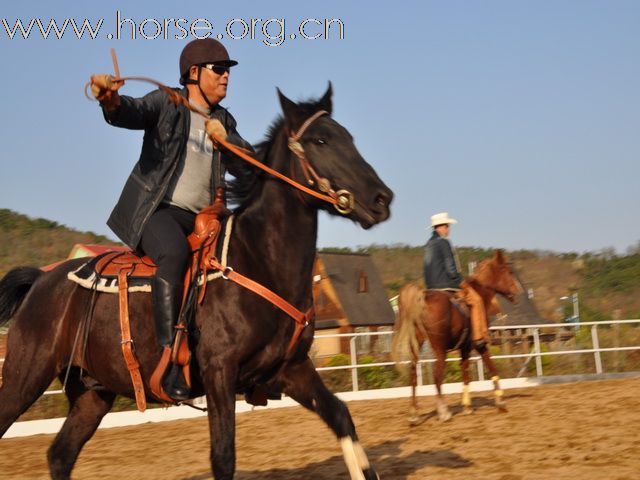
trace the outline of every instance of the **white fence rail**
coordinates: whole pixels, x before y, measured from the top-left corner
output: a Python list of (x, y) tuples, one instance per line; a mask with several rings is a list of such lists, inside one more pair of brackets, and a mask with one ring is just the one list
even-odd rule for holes
[[(507, 359), (524, 359), (525, 363), (518, 377), (522, 373), (527, 362), (534, 358), (536, 369), (536, 377), (544, 376), (544, 372), (542, 358), (546, 356), (571, 355), (579, 354), (584, 355), (593, 355), (595, 368), (595, 372), (580, 372), (602, 374), (606, 371), (600, 354), (608, 352), (623, 352), (640, 350), (640, 345), (631, 345), (602, 348), (600, 346), (599, 328), (607, 326), (637, 324), (640, 330), (640, 319), (631, 319), (629, 320), (617, 320), (573, 323), (569, 324), (563, 323), (505, 326), (490, 327), (492, 331), (522, 330), (527, 331), (533, 338), (533, 347), (530, 353), (495, 355), (491, 356), (494, 360)], [(340, 334), (316, 335), (316, 341), (332, 338), (349, 338), (349, 353), (350, 365), (317, 368), (318, 372), (326, 371), (347, 370), (351, 371), (352, 392), (358, 392), (358, 370), (364, 368), (393, 366), (395, 362), (385, 362), (358, 364), (358, 354), (357, 339), (361, 337), (390, 336), (394, 332), (387, 331), (383, 332), (371, 332)], [(589, 326), (591, 334), (591, 348), (586, 348), (573, 350), (541, 351), (540, 329), (558, 330), (577, 329)], [(470, 359), (476, 363), (478, 372), (478, 380), (485, 380), (484, 367), (481, 357), (475, 356)], [(432, 358), (421, 358), (419, 364), (432, 364), (436, 360)], [(422, 369), (418, 367), (418, 385), (424, 385)], [(63, 390), (48, 390), (45, 394), (60, 394)], [(450, 362), (459, 361), (461, 358), (446, 358)], [(4, 362), (4, 358), (0, 358), (0, 365)]]
[[(533, 338), (533, 350), (529, 353), (496, 355), (492, 355), (493, 360), (521, 358), (527, 361), (535, 358), (536, 372), (537, 377), (544, 376), (542, 358), (546, 356), (569, 355), (581, 354), (585, 355), (592, 354), (594, 358), (595, 372), (581, 372), (601, 374), (605, 373), (601, 354), (607, 352), (619, 352), (640, 350), (640, 345), (634, 345), (604, 348), (600, 348), (599, 327), (616, 325), (637, 324), (640, 329), (640, 319), (632, 319), (628, 320), (617, 320), (573, 323), (569, 324), (563, 323), (505, 326), (497, 326), (489, 328), (493, 331), (521, 330), (528, 331)], [(561, 330), (568, 330), (579, 329), (583, 327), (589, 327), (591, 332), (591, 348), (586, 348), (574, 350), (548, 351), (542, 351), (540, 337), (540, 329)], [(316, 335), (316, 340), (326, 338), (336, 337), (349, 338), (349, 345), (351, 364), (344, 366), (323, 367), (317, 368), (318, 371), (351, 370), (352, 382), (352, 391), (358, 391), (358, 369), (381, 366), (392, 366), (395, 362), (386, 362), (358, 364), (357, 360), (358, 356), (356, 339), (361, 336), (384, 335), (392, 335), (392, 332), (334, 334), (328, 335)], [(470, 359), (476, 363), (478, 372), (478, 380), (485, 380), (484, 367), (481, 357), (473, 355)], [(419, 386), (424, 384), (422, 369), (417, 368), (417, 380)], [(425, 365), (435, 363), (435, 358), (421, 358), (418, 363)], [(459, 357), (446, 358), (448, 362), (461, 361)]]

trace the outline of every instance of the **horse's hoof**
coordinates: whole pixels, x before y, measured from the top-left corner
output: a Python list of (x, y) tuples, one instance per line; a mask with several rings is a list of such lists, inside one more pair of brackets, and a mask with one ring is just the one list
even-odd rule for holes
[(438, 404), (436, 409), (438, 416), (439, 420), (443, 422), (448, 421), (452, 416), (451, 412), (446, 404), (444, 403), (445, 402)]
[(380, 480), (380, 478), (376, 471), (372, 468), (368, 468), (370, 469), (363, 470), (363, 473), (365, 480)]
[(474, 409), (470, 406), (467, 406), (463, 407), (462, 413), (465, 415), (469, 415), (474, 413)]
[(416, 415), (408, 418), (409, 425), (410, 427), (414, 427), (420, 425), (426, 421), (429, 417), (428, 415)]
[(497, 408), (499, 412), (504, 413), (508, 412), (508, 410), (506, 404), (496, 404), (496, 408)]
[(440, 421), (444, 422), (449, 421), (452, 417), (452, 416), (451, 412), (447, 411), (447, 412), (440, 413), (438, 417)]

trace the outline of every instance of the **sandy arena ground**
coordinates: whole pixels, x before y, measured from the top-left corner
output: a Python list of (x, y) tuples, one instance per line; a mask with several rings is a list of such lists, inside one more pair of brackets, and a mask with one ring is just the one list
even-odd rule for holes
[[(409, 427), (406, 418), (408, 399), (350, 402), (349, 407), (363, 444), (383, 480), (445, 479), (519, 480), (523, 479), (618, 480), (640, 479), (640, 377), (631, 379), (590, 381), (505, 391), (509, 412), (503, 415), (495, 410), (489, 393), (474, 394), (474, 415), (465, 416), (460, 413), (458, 396), (448, 396), (448, 402), (453, 406), (454, 418), (442, 424), (433, 417), (433, 397), (421, 397), (420, 406), (427, 420), (417, 427)], [(73, 472), (74, 479), (209, 479), (209, 437), (206, 419), (197, 419), (100, 430), (85, 447)], [(333, 435), (317, 416), (298, 407), (239, 414), (237, 420), (237, 480), (322, 480), (349, 479), (339, 446)], [(46, 451), (53, 438), (50, 434), (35, 437), (0, 439), (0, 479), (47, 479)]]

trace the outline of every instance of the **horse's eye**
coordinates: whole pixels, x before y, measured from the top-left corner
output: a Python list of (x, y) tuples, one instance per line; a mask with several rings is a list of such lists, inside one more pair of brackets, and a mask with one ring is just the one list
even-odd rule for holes
[(326, 140), (322, 138), (314, 138), (314, 143), (318, 145), (322, 145), (326, 144)]

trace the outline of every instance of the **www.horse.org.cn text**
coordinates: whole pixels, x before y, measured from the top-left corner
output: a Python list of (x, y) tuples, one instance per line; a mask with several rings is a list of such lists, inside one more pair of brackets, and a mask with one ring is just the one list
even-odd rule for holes
[(306, 18), (288, 22), (284, 17), (267, 19), (255, 18), (235, 18), (219, 22), (215, 22), (206, 18), (198, 18), (191, 20), (183, 18), (153, 18), (135, 19), (123, 16), (117, 9), (112, 29), (108, 27), (109, 22), (102, 18), (92, 20), (68, 18), (60, 19), (48, 18), (13, 19), (1, 18), (0, 34), (12, 40), (26, 40), (39, 37), (45, 39), (62, 39), (65, 35), (79, 40), (105, 38), (109, 40), (183, 40), (187, 38), (200, 39), (207, 38), (239, 40), (257, 40), (270, 47), (279, 46), (290, 40), (344, 40), (344, 22), (339, 18), (325, 19)]

